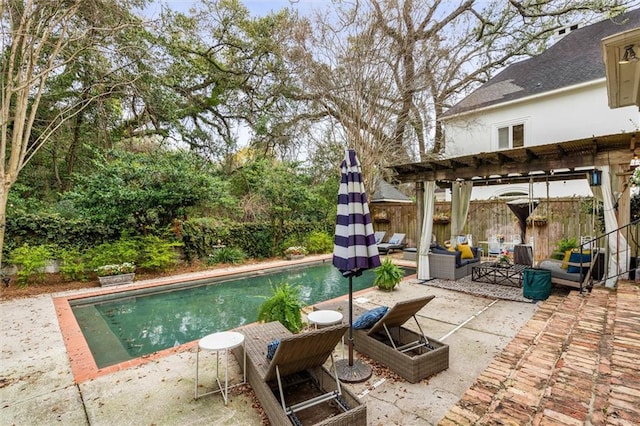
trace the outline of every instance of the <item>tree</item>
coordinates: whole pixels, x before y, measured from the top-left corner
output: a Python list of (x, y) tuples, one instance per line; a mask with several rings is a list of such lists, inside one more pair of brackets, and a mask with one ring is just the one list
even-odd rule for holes
[(636, 4), (636, 0), (605, 2), (599, 1), (546, 0), (534, 2), (505, 1), (479, 2), (470, 1), (452, 2), (417, 0), (335, 0), (335, 14), (318, 14), (312, 22), (300, 20), (288, 56), (294, 70), (298, 70), (299, 91), (296, 98), (313, 103), (316, 110), (342, 129), (349, 144), (356, 149), (363, 164), (365, 178), (371, 180), (373, 165), (382, 166), (412, 158), (439, 155), (444, 149), (444, 141), (438, 118), (453, 104), (509, 63), (544, 50), (555, 30), (575, 21), (587, 22), (615, 15)]
[(307, 221), (320, 220), (326, 217), (326, 213), (320, 209), (327, 206), (317, 188), (311, 185), (309, 176), (300, 168), (299, 164), (262, 158), (248, 161), (232, 173), (230, 180), (233, 195), (242, 201), (242, 215), (235, 218), (247, 222), (264, 220), (269, 222), (279, 229), (283, 228), (284, 221)]
[(195, 154), (182, 151), (167, 151), (156, 148), (150, 153), (141, 152), (133, 153), (122, 151), (111, 151), (105, 157), (94, 160), (94, 173), (88, 176), (78, 175), (76, 189), (65, 194), (63, 200), (69, 200), (83, 216), (104, 224), (119, 226), (125, 230), (126, 225), (131, 226), (136, 233), (146, 234), (153, 230), (162, 230), (176, 218), (185, 216), (189, 208), (201, 204), (223, 205), (230, 202), (226, 184), (214, 176), (210, 164)]
[(281, 50), (292, 18), (286, 10), (253, 19), (246, 8), (237, 0), (214, 1), (203, 1), (187, 15), (167, 11), (163, 16), (163, 21), (152, 31), (155, 54), (145, 66), (157, 70), (133, 95), (135, 108), (129, 116), (131, 122), (122, 124), (134, 129), (144, 124), (166, 136), (176, 136), (192, 149), (213, 160), (228, 159), (236, 153), (240, 131), (252, 131), (254, 149), (259, 149), (264, 155), (276, 153), (279, 147), (286, 151), (293, 135), (288, 131), (294, 110), (287, 101), (289, 73), (281, 56)]
[(94, 100), (116, 88), (99, 80), (83, 90), (84, 95), (78, 98), (61, 100), (56, 111), (51, 115), (44, 114), (42, 100), (51, 93), (50, 81), (60, 76), (85, 53), (98, 51), (109, 52), (115, 40), (126, 36), (129, 30), (141, 27), (141, 21), (128, 11), (135, 6), (144, 6), (146, 0), (123, 0), (116, 2), (105, 0), (76, 0), (62, 1), (40, 0), (11, 0), (0, 3), (3, 48), (0, 75), (0, 266), (2, 262), (2, 249), (4, 245), (7, 200), (10, 191), (24, 167), (64, 124), (71, 120)]

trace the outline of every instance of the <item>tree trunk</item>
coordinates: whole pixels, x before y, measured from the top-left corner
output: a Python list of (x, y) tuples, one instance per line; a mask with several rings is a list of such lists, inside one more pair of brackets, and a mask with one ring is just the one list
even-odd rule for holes
[(8, 194), (12, 184), (3, 183), (0, 187), (0, 271), (2, 270), (3, 262), (3, 251), (6, 226), (6, 210), (8, 199)]

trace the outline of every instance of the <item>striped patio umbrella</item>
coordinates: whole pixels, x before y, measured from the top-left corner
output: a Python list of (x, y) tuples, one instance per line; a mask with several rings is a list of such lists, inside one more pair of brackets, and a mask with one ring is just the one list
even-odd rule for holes
[(342, 176), (338, 196), (337, 214), (333, 256), (333, 264), (349, 281), (349, 360), (339, 360), (337, 364), (339, 378), (346, 382), (359, 382), (368, 379), (371, 375), (371, 368), (360, 362), (354, 362), (353, 355), (353, 335), (352, 331), (353, 317), (352, 313), (353, 295), (352, 278), (361, 275), (362, 271), (380, 266), (380, 260), (364, 186), (362, 179), (361, 169), (354, 150), (348, 150), (341, 165)]

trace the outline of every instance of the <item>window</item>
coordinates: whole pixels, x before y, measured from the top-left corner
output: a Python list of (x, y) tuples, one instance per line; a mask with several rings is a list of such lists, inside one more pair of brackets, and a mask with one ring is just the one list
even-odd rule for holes
[(524, 124), (515, 124), (503, 127), (499, 127), (497, 130), (498, 149), (507, 149), (520, 147), (524, 147)]

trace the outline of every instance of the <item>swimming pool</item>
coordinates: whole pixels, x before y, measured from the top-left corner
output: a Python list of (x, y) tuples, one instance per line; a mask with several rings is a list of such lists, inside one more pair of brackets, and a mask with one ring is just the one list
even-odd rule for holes
[[(192, 281), (158, 287), (83, 298), (70, 301), (71, 308), (90, 349), (98, 368), (102, 368), (196, 340), (210, 333), (231, 329), (256, 321), (258, 308), (271, 293), (272, 286), (284, 281), (301, 287), (301, 298), (308, 305), (348, 294), (348, 281), (329, 262), (268, 273), (257, 272), (238, 277)], [(362, 276), (353, 280), (353, 291), (369, 288), (373, 285), (374, 271), (365, 271)], [(415, 269), (405, 268), (405, 276), (415, 273)]]

